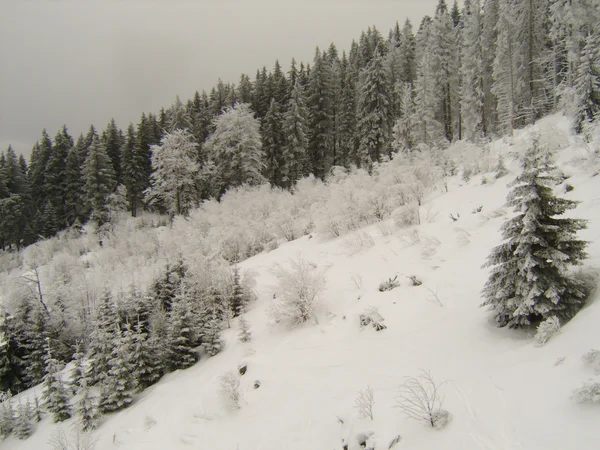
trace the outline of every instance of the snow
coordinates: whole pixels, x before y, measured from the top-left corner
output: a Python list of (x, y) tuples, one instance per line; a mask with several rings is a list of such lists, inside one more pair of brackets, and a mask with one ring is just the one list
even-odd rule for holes
[[(449, 180), (448, 192), (433, 192), (423, 200), (421, 225), (398, 229), (390, 221), (372, 225), (335, 239), (322, 235), (306, 236), (240, 263), (241, 269), (255, 272), (257, 298), (246, 315), (253, 339), (245, 344), (238, 342), (238, 320), (224, 334), (225, 350), (213, 358), (205, 358), (189, 369), (168, 374), (156, 385), (137, 395), (129, 408), (105, 417), (99, 429), (93, 433), (97, 450), (118, 448), (137, 449), (286, 450), (341, 449), (343, 438), (351, 450), (359, 448), (356, 435), (373, 431), (377, 449), (384, 449), (399, 434), (402, 440), (393, 448), (417, 450), (506, 450), (600, 449), (600, 407), (578, 404), (570, 399), (572, 391), (594, 376), (594, 371), (582, 362), (581, 356), (599, 345), (600, 302), (594, 300), (543, 347), (537, 346), (532, 333), (496, 328), (481, 304), (480, 292), (490, 270), (481, 268), (492, 247), (501, 242), (500, 226), (512, 213), (504, 207), (508, 184), (519, 170), (507, 153), (522, 152), (533, 133), (554, 144), (564, 139), (557, 161), (575, 189), (564, 196), (582, 202), (570, 215), (591, 220), (588, 228), (579, 235), (590, 242), (586, 267), (600, 267), (600, 180), (587, 160), (586, 144), (569, 134), (567, 120), (556, 114), (517, 134), (514, 139), (498, 140), (489, 146), (493, 156), (502, 153), (511, 174), (497, 180), (489, 173), (487, 185), (476, 175), (467, 184), (457, 176)], [(274, 267), (300, 257), (315, 264), (325, 274), (326, 286), (317, 320), (292, 329), (270, 322), (267, 312), (278, 290)], [(431, 372), (445, 398), (443, 407), (453, 415), (450, 423), (440, 431), (404, 417), (395, 405), (398, 387), (409, 376), (417, 376), (422, 368)], [(243, 363), (249, 367), (241, 379), (241, 409), (229, 410), (220, 397), (220, 377)], [(47, 415), (29, 439), (21, 442), (12, 435), (0, 444), (0, 449), (45, 449), (57, 427)], [(373, 421), (358, 417), (355, 399), (367, 384), (374, 390)], [(374, 306), (385, 319), (385, 331), (359, 326), (359, 314)], [(401, 285), (391, 291), (379, 292), (378, 284), (397, 275)], [(407, 276), (416, 275), (424, 284), (413, 286)], [(59, 425), (68, 432), (74, 419)], [(448, 215), (461, 216), (454, 222)]]

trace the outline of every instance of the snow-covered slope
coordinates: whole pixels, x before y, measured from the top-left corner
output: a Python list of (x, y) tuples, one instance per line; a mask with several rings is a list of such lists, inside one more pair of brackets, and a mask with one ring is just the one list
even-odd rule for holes
[[(403, 437), (395, 448), (417, 450), (600, 449), (600, 407), (578, 405), (570, 399), (571, 392), (595, 374), (581, 362), (581, 355), (591, 348), (600, 348), (600, 303), (595, 299), (542, 348), (525, 332), (496, 328), (480, 305), (480, 292), (489, 272), (481, 268), (491, 248), (500, 242), (499, 227), (512, 212), (503, 207), (509, 183), (517, 169), (509, 164), (513, 174), (481, 185), (481, 176), (466, 183), (457, 177), (450, 180), (448, 193), (436, 192), (429, 195), (421, 208), (421, 226), (399, 229), (389, 220), (333, 240), (325, 236), (304, 237), (242, 262), (241, 267), (256, 273), (258, 301), (251, 305), (247, 314), (253, 341), (244, 345), (237, 340), (238, 322), (225, 332), (226, 348), (221, 354), (198, 363), (188, 370), (172, 373), (135, 398), (134, 405), (121, 412), (105, 417), (100, 428), (93, 434), (96, 449), (148, 449), (273, 450), (342, 449), (343, 438), (352, 450), (359, 448), (356, 435), (373, 430), (377, 449), (386, 449), (396, 435)], [(318, 323), (311, 322), (291, 330), (270, 321), (267, 312), (278, 287), (272, 268), (298, 256), (323, 269), (327, 282)], [(571, 142), (557, 154), (558, 162), (574, 189), (565, 196), (582, 202), (572, 215), (590, 220), (589, 228), (580, 235), (590, 242), (586, 267), (600, 267), (600, 176), (594, 176), (594, 167), (583, 160), (588, 157), (583, 143), (564, 132), (567, 123), (556, 115), (536, 125), (538, 131), (558, 130), (548, 144), (557, 144), (557, 135)], [(428, 370), (441, 384), (445, 407), (453, 416), (447, 428), (437, 431), (405, 417), (396, 406), (397, 389), (406, 376), (418, 375), (420, 369)], [(242, 408), (230, 412), (221, 401), (219, 377), (247, 362), (247, 372), (241, 378)], [(58, 427), (47, 416), (28, 440), (18, 441), (13, 435), (0, 444), (0, 449), (46, 449)], [(375, 400), (373, 421), (359, 418), (354, 403), (360, 388), (371, 385)], [(359, 315), (368, 307), (377, 307), (388, 329), (378, 332), (370, 327), (360, 328)], [(492, 143), (492, 152), (523, 151), (533, 130), (523, 131), (511, 141)], [(378, 292), (379, 283), (397, 275), (402, 285), (388, 292)], [(408, 275), (416, 275), (424, 284), (413, 287)], [(69, 435), (71, 420), (60, 425)]]

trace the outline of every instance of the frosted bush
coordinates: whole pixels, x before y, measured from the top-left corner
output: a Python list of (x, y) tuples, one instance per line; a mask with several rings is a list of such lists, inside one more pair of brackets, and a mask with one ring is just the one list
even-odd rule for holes
[(583, 386), (574, 390), (571, 398), (578, 403), (592, 403), (596, 404), (600, 403), (600, 382), (589, 382), (583, 384)]
[(543, 345), (549, 341), (552, 337), (559, 333), (561, 327), (560, 320), (556, 316), (552, 316), (541, 323), (537, 328), (537, 332), (535, 336), (535, 339), (538, 345)]
[(318, 270), (317, 265), (300, 258), (288, 261), (288, 268), (276, 265), (274, 272), (278, 279), (278, 293), (269, 311), (270, 316), (277, 322), (288, 321), (295, 325), (305, 322), (316, 317), (321, 294), (325, 286), (325, 278), (322, 272)]
[(600, 351), (592, 349), (582, 356), (582, 359), (584, 363), (592, 368), (595, 372), (595, 373), (600, 375)]
[(419, 209), (417, 205), (412, 204), (403, 206), (395, 210), (392, 214), (393, 220), (396, 227), (402, 228), (406, 227), (420, 224)]
[(371, 386), (367, 385), (364, 389), (359, 390), (359, 394), (355, 401), (355, 406), (358, 410), (358, 414), (360, 418), (370, 418), (370, 420), (373, 420), (373, 407), (375, 402), (374, 399), (374, 394), (373, 390)]
[(240, 380), (238, 376), (231, 372), (227, 372), (219, 378), (220, 388), (219, 392), (221, 395), (227, 409), (233, 410), (241, 408), (241, 402), (242, 398), (239, 390), (240, 384)]

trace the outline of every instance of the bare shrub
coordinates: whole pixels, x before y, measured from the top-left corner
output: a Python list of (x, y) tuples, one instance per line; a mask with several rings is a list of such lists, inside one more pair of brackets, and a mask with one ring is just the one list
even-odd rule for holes
[(450, 418), (449, 412), (442, 408), (443, 404), (443, 398), (439, 392), (440, 385), (437, 384), (429, 371), (421, 370), (421, 374), (416, 377), (408, 377), (404, 383), (400, 386), (396, 406), (402, 410), (406, 416), (412, 419), (428, 423), (433, 428), (442, 428), (449, 422)]
[(82, 433), (81, 431), (75, 431), (69, 436), (61, 427), (58, 430), (54, 432), (48, 443), (53, 450), (94, 450), (97, 440), (92, 438), (89, 434)]
[(220, 386), (219, 392), (222, 397), (226, 407), (231, 410), (240, 409), (242, 397), (239, 390), (240, 384), (240, 380), (238, 376), (231, 372), (227, 372), (219, 378)]
[(535, 338), (538, 345), (541, 346), (545, 344), (554, 336), (559, 333), (561, 327), (560, 320), (556, 316), (552, 316), (539, 324)]
[(317, 265), (300, 258), (288, 261), (289, 269), (277, 265), (274, 272), (279, 281), (278, 290), (281, 294), (275, 298), (270, 311), (270, 315), (277, 322), (288, 320), (296, 325), (315, 318), (321, 294), (325, 286), (325, 278), (322, 272), (318, 270)]
[(373, 420), (373, 407), (375, 402), (374, 399), (374, 394), (373, 390), (371, 386), (367, 385), (364, 389), (359, 390), (358, 396), (355, 401), (355, 406), (358, 410), (359, 417), (364, 418), (370, 418), (370, 420)]

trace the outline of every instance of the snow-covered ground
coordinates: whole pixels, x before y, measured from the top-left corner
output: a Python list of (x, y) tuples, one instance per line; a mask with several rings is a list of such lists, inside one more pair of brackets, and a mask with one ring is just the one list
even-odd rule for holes
[[(511, 174), (483, 185), (479, 175), (466, 182), (457, 177), (450, 179), (448, 192), (431, 192), (421, 208), (421, 225), (407, 228), (394, 227), (391, 219), (335, 239), (314, 233), (242, 262), (241, 269), (255, 272), (257, 301), (250, 306), (246, 317), (252, 332), (252, 342), (243, 344), (237, 340), (238, 322), (225, 332), (226, 349), (215, 357), (204, 359), (190, 369), (169, 374), (157, 384), (136, 397), (131, 408), (105, 417), (99, 429), (92, 434), (96, 449), (152, 449), (273, 450), (342, 449), (344, 439), (350, 450), (359, 448), (357, 434), (373, 431), (377, 449), (385, 449), (397, 434), (402, 438), (395, 448), (415, 450), (540, 450), (563, 449), (591, 450), (600, 448), (600, 407), (580, 405), (569, 399), (572, 391), (595, 375), (580, 359), (590, 348), (600, 348), (600, 303), (596, 297), (543, 348), (536, 345), (531, 333), (496, 328), (485, 310), (480, 307), (480, 291), (487, 278), (487, 269), (481, 269), (491, 248), (500, 242), (500, 226), (512, 212), (504, 206), (509, 184), (518, 168), (507, 159)], [(595, 176), (583, 143), (566, 132), (567, 121), (556, 115), (536, 125), (542, 139), (552, 129), (550, 144), (565, 147), (557, 153), (558, 162), (574, 189), (565, 196), (582, 202), (572, 215), (590, 220), (589, 227), (579, 235), (589, 241), (587, 267), (600, 268), (600, 176)], [(270, 320), (267, 313), (279, 286), (273, 268), (299, 256), (323, 270), (327, 281), (318, 322), (310, 322), (291, 330)], [(452, 414), (452, 422), (440, 431), (406, 418), (396, 406), (398, 387), (409, 376), (417, 376), (421, 369), (430, 371), (444, 396), (444, 407)], [(12, 436), (0, 444), (0, 449), (49, 449), (48, 442), (60, 427), (69, 435), (73, 419), (56, 426), (47, 415), (29, 439), (21, 441)], [(219, 377), (245, 363), (248, 371), (241, 377), (241, 409), (227, 410), (219, 393)], [(374, 420), (359, 418), (354, 403), (360, 389), (368, 385), (374, 389)], [(527, 129), (511, 140), (497, 141), (490, 146), (496, 152), (523, 151), (532, 131)], [(371, 306), (378, 308), (388, 329), (378, 332), (370, 327), (360, 328), (359, 315)], [(378, 292), (379, 283), (397, 276), (402, 286), (387, 292)], [(414, 287), (408, 277), (417, 276), (424, 284)]]

